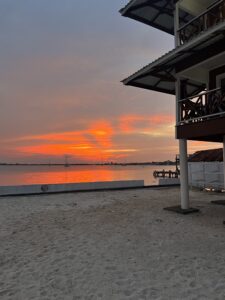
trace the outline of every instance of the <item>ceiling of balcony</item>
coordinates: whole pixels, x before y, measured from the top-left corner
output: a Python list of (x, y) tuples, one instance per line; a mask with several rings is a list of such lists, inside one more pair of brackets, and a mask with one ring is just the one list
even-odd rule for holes
[(179, 1), (179, 7), (188, 13), (192, 14), (193, 16), (197, 16), (202, 13), (211, 5), (217, 1), (213, 0), (197, 0), (199, 1), (193, 0), (183, 0)]
[(209, 78), (209, 72), (225, 65), (225, 53), (223, 52), (222, 54), (216, 55), (211, 58), (183, 71), (184, 72), (180, 72), (179, 75), (180, 76), (191, 79), (195, 79), (196, 81), (208, 84)]

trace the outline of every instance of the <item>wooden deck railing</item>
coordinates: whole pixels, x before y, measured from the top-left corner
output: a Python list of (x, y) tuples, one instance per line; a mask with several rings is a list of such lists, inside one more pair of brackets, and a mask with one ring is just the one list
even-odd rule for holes
[(180, 45), (184, 44), (190, 40), (194, 37), (198, 35), (202, 32), (204, 32), (215, 25), (223, 21), (225, 21), (225, 1), (223, 0), (216, 2), (215, 4), (211, 6), (205, 11), (201, 14), (193, 19), (178, 30), (179, 35)]
[(217, 89), (211, 90), (194, 96), (183, 99), (179, 101), (180, 116), (179, 121), (180, 124), (191, 123), (201, 122), (205, 119), (215, 118), (220, 116), (225, 115), (225, 89)]

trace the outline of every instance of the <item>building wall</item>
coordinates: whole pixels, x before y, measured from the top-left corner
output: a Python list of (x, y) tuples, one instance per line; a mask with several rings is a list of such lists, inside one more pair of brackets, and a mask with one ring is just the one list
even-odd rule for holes
[(224, 187), (224, 171), (223, 162), (190, 162), (188, 163), (189, 175), (189, 184), (191, 187), (204, 188), (223, 189)]

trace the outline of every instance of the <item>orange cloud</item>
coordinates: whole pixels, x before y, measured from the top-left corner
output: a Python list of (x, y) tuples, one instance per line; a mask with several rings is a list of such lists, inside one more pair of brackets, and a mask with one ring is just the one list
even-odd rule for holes
[(108, 150), (104, 150), (104, 152), (109, 153), (129, 153), (136, 152), (139, 150), (135, 149), (106, 149)]
[(125, 115), (120, 118), (120, 130), (123, 132), (131, 132), (135, 129), (135, 125), (137, 125), (137, 123), (144, 120), (144, 117), (139, 115)]
[(56, 156), (63, 156), (66, 154), (72, 156), (77, 159), (84, 159), (90, 161), (108, 160), (111, 156), (111, 154), (104, 153), (102, 150), (92, 146), (91, 144), (82, 145), (64, 144), (54, 144), (48, 145), (44, 144), (40, 144), (40, 145), (29, 146), (19, 147), (18, 150), (24, 154), (26, 154), (31, 155), (29, 154)]
[(93, 136), (95, 140), (98, 144), (99, 146), (104, 148), (111, 147), (112, 145), (112, 136), (114, 135), (114, 131), (110, 122), (104, 120), (100, 120), (92, 124), (88, 130), (86, 132)]
[[(129, 115), (123, 116), (120, 118), (120, 122), (119, 126), (121, 131), (125, 133), (132, 133), (137, 132), (147, 134), (158, 135), (162, 135), (160, 136), (171, 134), (171, 129), (168, 134), (168, 127), (174, 127), (174, 120), (173, 116), (164, 114), (160, 114), (151, 116), (141, 115)], [(158, 134), (155, 134), (157, 130)]]
[(222, 144), (218, 143), (214, 143), (198, 141), (190, 141), (188, 145), (188, 149), (189, 151), (187, 152), (192, 153), (193, 153), (197, 151), (202, 150), (212, 149), (221, 148), (222, 146)]
[(28, 155), (28, 154), (62, 156), (68, 154), (77, 158), (78, 159), (82, 159), (94, 161), (101, 160), (107, 160), (111, 158), (112, 154), (105, 151), (107, 149), (113, 146), (112, 138), (114, 131), (110, 123), (110, 122), (102, 120), (92, 123), (89, 128), (85, 129), (82, 131), (77, 131), (39, 135), (21, 137), (16, 141), (24, 141), (29, 142), (34, 145), (20, 146), (17, 147), (17, 151), (21, 152)]
[(70, 132), (50, 133), (38, 135), (31, 135), (19, 137), (18, 138), (6, 139), (5, 142), (18, 142), (35, 141), (39, 142), (40, 141), (48, 141), (53, 142), (51, 141), (60, 142), (73, 142), (76, 140), (82, 141), (84, 140), (83, 133), (84, 135), (84, 131), (70, 131)]
[[(152, 137), (159, 136), (159, 137), (170, 136), (173, 134), (174, 127), (173, 122), (173, 117), (169, 115), (155, 115), (151, 116), (133, 115), (124, 115), (113, 123), (108, 120), (99, 120), (89, 123), (83, 130), (62, 132), (28, 136), (20, 137), (10, 141), (18, 144), (17, 145), (16, 150), (24, 155), (37, 155), (58, 156), (62, 156), (66, 154), (73, 156), (75, 159), (79, 159), (91, 161), (108, 160), (115, 160), (127, 157), (131, 157), (135, 152), (141, 151), (141, 145), (129, 145), (127, 149), (124, 140), (121, 147), (118, 138), (116, 144), (114, 137), (121, 134), (139, 134), (140, 136), (147, 135)], [(19, 145), (25, 143), (21, 146)]]

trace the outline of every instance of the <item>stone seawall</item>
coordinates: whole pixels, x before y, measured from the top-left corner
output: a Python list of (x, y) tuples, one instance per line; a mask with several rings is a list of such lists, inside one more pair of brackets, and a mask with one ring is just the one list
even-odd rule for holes
[(58, 184), (41, 184), (31, 185), (9, 186), (0, 186), (0, 196), (21, 195), (43, 194), (54, 193), (72, 192), (79, 191), (94, 191), (98, 190), (117, 189), (135, 188), (144, 187), (144, 180), (129, 180), (127, 181), (116, 181), (96, 182), (80, 183)]

